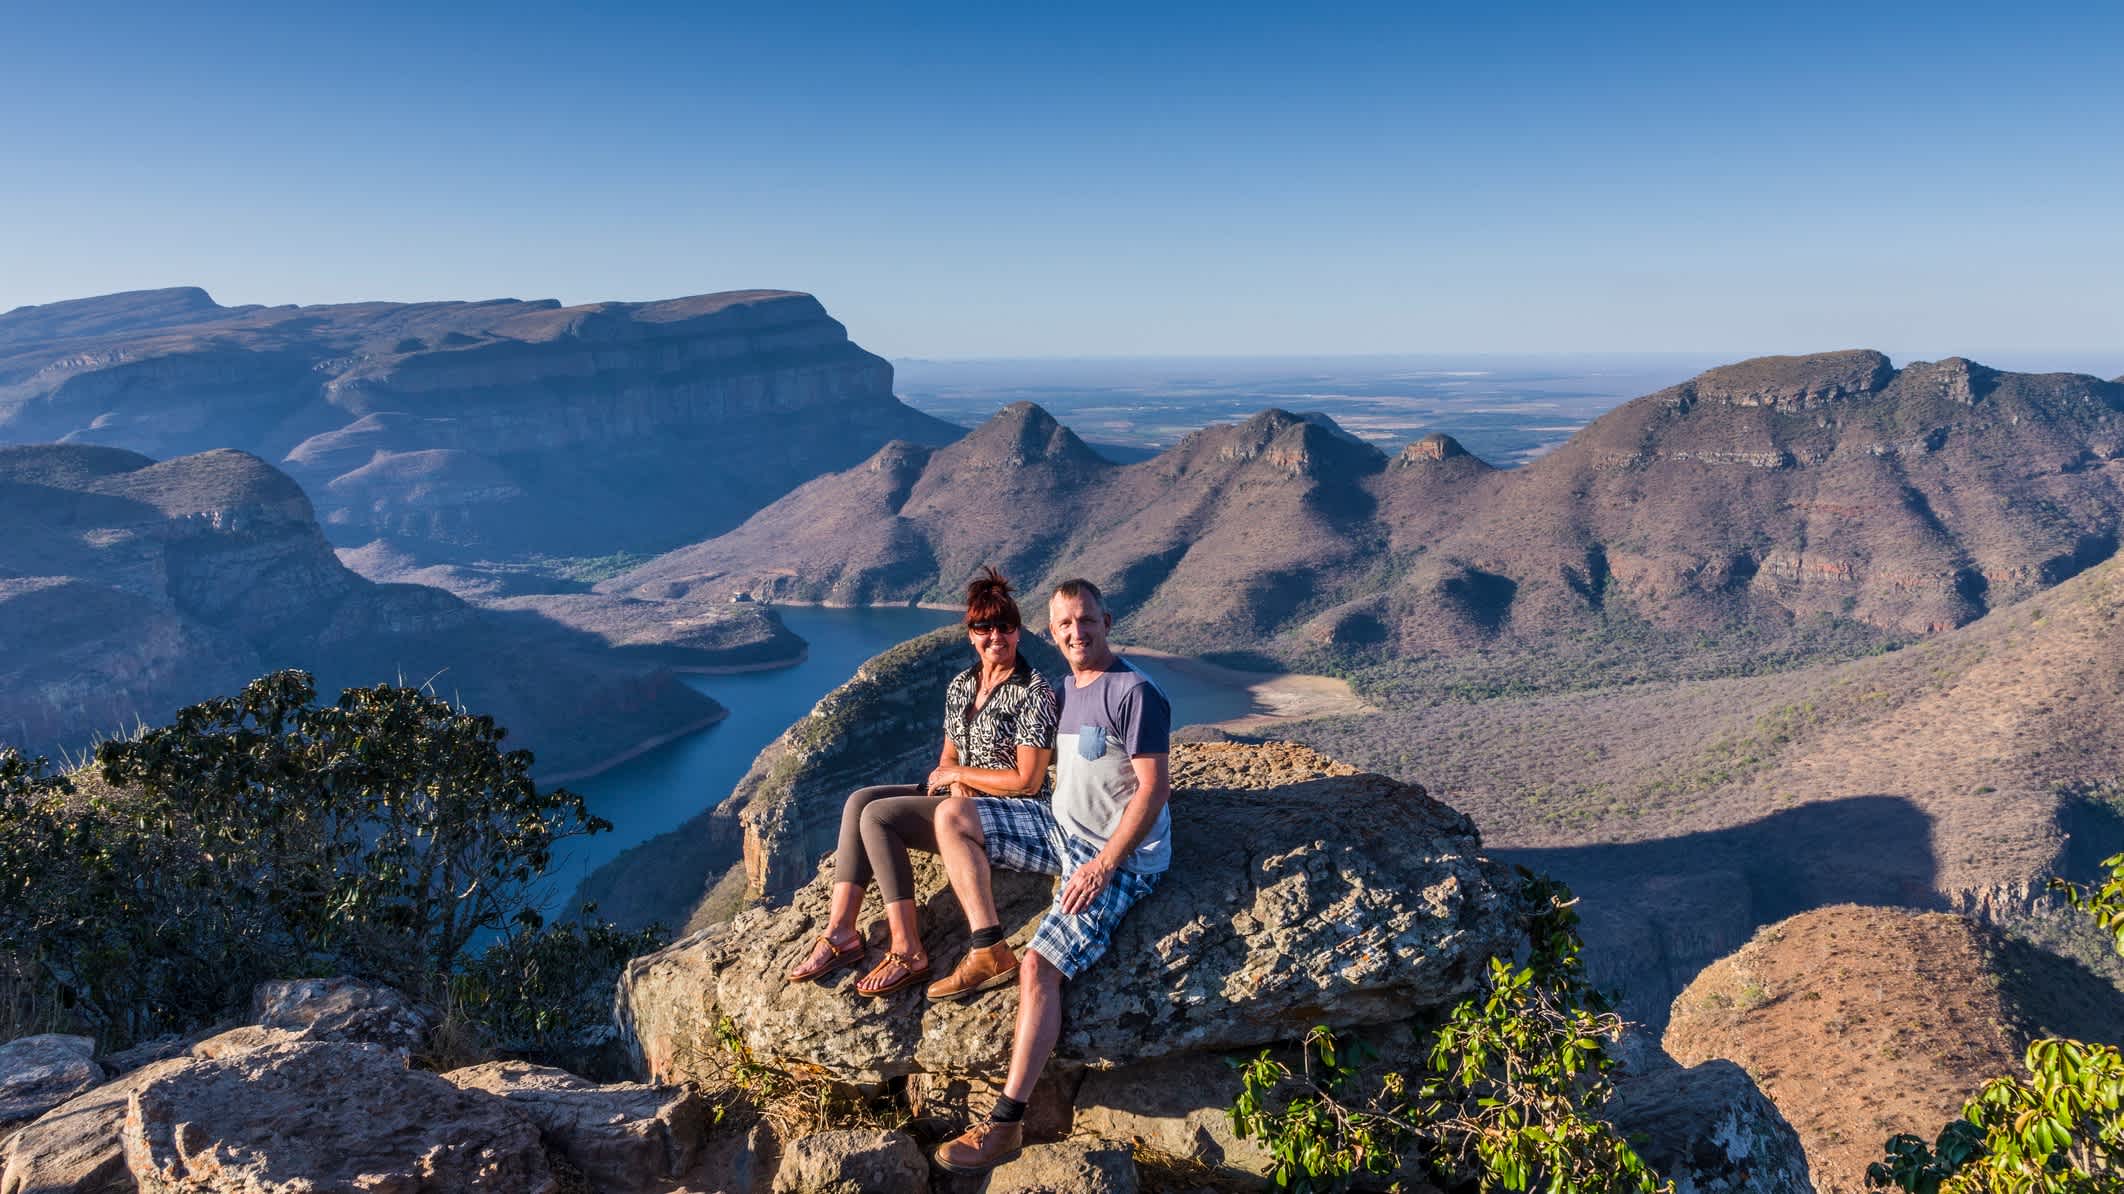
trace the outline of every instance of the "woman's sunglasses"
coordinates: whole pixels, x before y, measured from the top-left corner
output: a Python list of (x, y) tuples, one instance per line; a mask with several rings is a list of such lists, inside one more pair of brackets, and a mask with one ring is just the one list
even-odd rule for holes
[(974, 632), (1006, 632), (1018, 629), (1015, 624), (993, 619), (983, 619), (966, 623), (967, 630)]

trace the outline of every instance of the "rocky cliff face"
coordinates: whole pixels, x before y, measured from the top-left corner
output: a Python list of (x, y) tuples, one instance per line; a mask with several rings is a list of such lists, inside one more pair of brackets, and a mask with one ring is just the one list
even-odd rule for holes
[(511, 727), (515, 740), (536, 749), (548, 778), (590, 767), (647, 739), (708, 723), (721, 709), (665, 673), (617, 655), (608, 641), (528, 611), (488, 614), (434, 588), (372, 584), (340, 565), (294, 482), (256, 457), (224, 449), (157, 463), (122, 450), (77, 446), (0, 447), (0, 517), (10, 529), (0, 544), (0, 740), (38, 752), (83, 751), (96, 734), (122, 733), (141, 721), (157, 725), (183, 704), (227, 693), (267, 670), (295, 665), (313, 671), (326, 694), (344, 685), (422, 681)]
[(891, 438), (942, 444), (960, 432), (896, 402), (889, 363), (857, 347), (811, 295), (749, 290), (642, 304), (602, 303), (567, 309), (552, 301), (223, 308), (187, 289), (110, 296), (0, 314), (0, 440), (109, 444), (161, 456), (232, 446), (281, 463), (309, 494), (332, 540), (350, 547), (382, 538), (426, 558), (492, 558), (517, 552), (587, 555), (660, 549), (724, 529), (813, 475), (850, 466)]

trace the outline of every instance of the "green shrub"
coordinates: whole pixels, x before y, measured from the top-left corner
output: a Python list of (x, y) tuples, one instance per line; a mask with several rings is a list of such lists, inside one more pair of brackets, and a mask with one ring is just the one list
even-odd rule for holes
[(1300, 1042), (1300, 1068), (1294, 1071), (1267, 1051), (1239, 1065), (1243, 1088), (1229, 1113), (1238, 1136), (1260, 1140), (1273, 1160), (1277, 1184), (1300, 1190), (1341, 1190), (1361, 1175), (1390, 1175), (1411, 1156), (1445, 1185), (1472, 1184), (1481, 1191), (1567, 1190), (1587, 1194), (1669, 1190), (1613, 1127), (1589, 1114), (1612, 1093), (1605, 1044), (1619, 1038), (1624, 1024), (1584, 976), (1576, 913), (1567, 888), (1520, 868), (1522, 907), (1530, 954), (1526, 964), (1491, 958), (1486, 992), (1462, 1001), (1429, 1033), (1426, 1068), (1416, 1073), (1369, 1073), (1370, 1049), (1318, 1026)]
[(530, 918), (470, 960), (450, 982), (454, 1007), (482, 1030), (489, 1047), (512, 1053), (556, 1057), (594, 1047), (609, 1033), (613, 983), (620, 969), (632, 958), (655, 951), (667, 943), (669, 937), (659, 925), (632, 932), (593, 919), (595, 906), (584, 906), (581, 920), (542, 925)]
[(566, 789), (540, 790), (529, 776), (530, 753), (502, 750), (503, 728), (414, 689), (386, 686), (346, 690), (334, 704), (319, 706), (308, 674), (283, 670), (250, 683), (240, 694), (187, 707), (169, 725), (100, 746), (74, 797), (13, 754), (0, 772), (0, 965), (57, 995), (77, 1024), (113, 1044), (196, 1027), (242, 1006), (252, 986), (265, 979), (349, 972), (390, 982), (424, 998), (439, 999), (467, 944), (481, 933), (536, 923), (531, 889), (562, 839), (609, 828)]

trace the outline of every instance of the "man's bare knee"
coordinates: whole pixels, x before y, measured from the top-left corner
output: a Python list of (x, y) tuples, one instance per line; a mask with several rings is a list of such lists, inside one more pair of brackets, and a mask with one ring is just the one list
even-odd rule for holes
[(1055, 990), (1060, 988), (1063, 978), (1061, 971), (1043, 955), (1035, 950), (1028, 950), (1020, 961), (1019, 976), (1021, 989), (1040, 988)]

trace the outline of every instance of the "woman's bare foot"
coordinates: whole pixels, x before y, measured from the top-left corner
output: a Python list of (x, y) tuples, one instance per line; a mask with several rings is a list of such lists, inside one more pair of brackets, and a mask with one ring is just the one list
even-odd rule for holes
[(854, 988), (859, 994), (876, 997), (890, 994), (916, 982), (926, 980), (931, 972), (926, 952), (907, 954), (892, 952), (876, 967), (857, 981)]
[(860, 960), (864, 952), (863, 936), (851, 929), (839, 934), (823, 934), (815, 940), (811, 951), (804, 961), (786, 975), (786, 981), (793, 983), (814, 980)]

